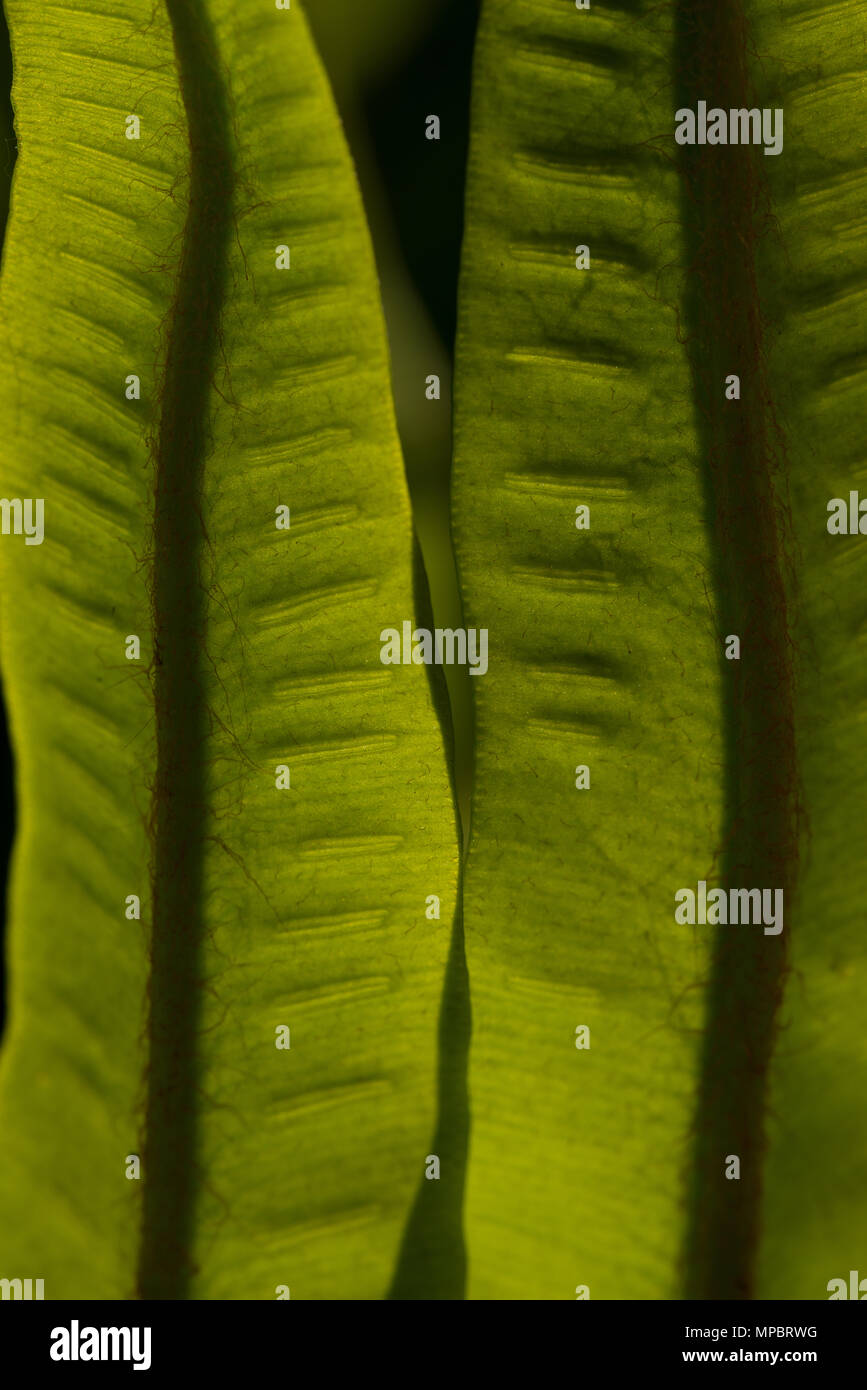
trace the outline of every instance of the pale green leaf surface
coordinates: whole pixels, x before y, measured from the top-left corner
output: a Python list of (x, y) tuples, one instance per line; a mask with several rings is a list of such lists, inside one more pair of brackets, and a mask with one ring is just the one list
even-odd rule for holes
[[(709, 929), (674, 923), (674, 891), (716, 875), (725, 831), (726, 742), (716, 625), (711, 521), (702, 504), (703, 445), (686, 352), (687, 296), (704, 290), (675, 269), (691, 262), (672, 134), (678, 84), (675, 6), (594, 4), (588, 13), (551, 0), (488, 0), (477, 57), (456, 385), (456, 538), (468, 623), (490, 627), (490, 674), (477, 682), (477, 776), (464, 908), (474, 1019), (469, 1081), (472, 1116), (467, 1221), (471, 1297), (572, 1298), (583, 1283), (593, 1298), (682, 1298), (702, 1059), (696, 1040), (707, 1024)], [(758, 281), (773, 417), (785, 435), (796, 581), (789, 619), (796, 657), (794, 710), (807, 829), (799, 849), (802, 877), (786, 911), (790, 958), (767, 1104), (757, 1297), (825, 1298), (827, 1280), (863, 1265), (864, 1202), (862, 864), (855, 839), (864, 817), (860, 541), (827, 536), (827, 500), (863, 483), (864, 182), (858, 132), (863, 126), (864, 23), (856, 5), (747, 6), (757, 105), (785, 108), (785, 154), (762, 161), (777, 227), (761, 244)], [(577, 1024), (591, 1027), (590, 1051), (571, 1045)], [(590, 245), (591, 270), (573, 268), (577, 244)], [(574, 789), (576, 765), (590, 765), (591, 790)], [(591, 530), (574, 530), (574, 510), (590, 505)], [(715, 1036), (719, 1068), (736, 1039)]]
[[(9, 897), (9, 1022), (4, 1044), (0, 1105), (3, 1157), (0, 1181), (0, 1261), (5, 1276), (45, 1278), (46, 1297), (122, 1297), (134, 1286), (137, 1184), (124, 1180), (125, 1154), (138, 1151), (148, 951), (144, 924), (124, 919), (125, 896), (146, 893), (148, 785), (152, 777), (153, 717), (145, 677), (124, 660), (124, 638), (149, 631), (149, 605), (140, 564), (148, 548), (149, 472), (145, 432), (157, 409), (149, 385), (159, 326), (170, 308), (171, 278), (158, 269), (183, 228), (183, 207), (170, 196), (183, 162), (182, 123), (170, 36), (164, 26), (141, 35), (146, 4), (105, 5), (103, 18), (12, 2), (6, 6), (15, 63), (14, 99), (19, 147), (2, 274), (2, 494), (45, 501), (45, 541), (27, 548), (22, 537), (2, 537), (2, 662), (14, 757), (19, 818)], [(124, 119), (134, 109), (151, 135), (136, 146), (124, 137)], [(124, 377), (135, 370), (144, 378), (141, 403), (124, 401)]]
[(768, 247), (760, 285), (778, 335), (770, 358), (771, 382), (786, 427), (794, 525), (799, 547), (801, 604), (796, 632), (800, 673), (799, 723), (803, 794), (809, 821), (791, 940), (791, 974), (781, 1014), (781, 1035), (771, 1072), (763, 1236), (757, 1296), (768, 1298), (826, 1298), (829, 1279), (867, 1273), (867, 1146), (865, 1138), (867, 975), (864, 968), (864, 905), (867, 877), (863, 840), (867, 816), (867, 672), (864, 661), (867, 573), (864, 537), (829, 535), (827, 502), (855, 490), (867, 496), (864, 426), (867, 348), (867, 194), (863, 133), (867, 119), (867, 14), (859, 3), (759, 5), (748, 5), (761, 79), (762, 104), (784, 107), (787, 156), (766, 160), (781, 241)]
[[(671, 16), (595, 5), (586, 15), (552, 0), (490, 0), (483, 15), (476, 65), (456, 384), (456, 546), (469, 625), (489, 627), (490, 672), (476, 681), (478, 759), (464, 908), (474, 1028), (469, 1080), (472, 1117), (467, 1212), (470, 1298), (572, 1298), (583, 1283), (593, 1299), (675, 1297), (683, 1194), (708, 949), (706, 936), (673, 923), (674, 891), (708, 874), (720, 830), (718, 649), (705, 584), (709, 565), (688, 367), (670, 297), (682, 256), (676, 170), (649, 142), (670, 124)], [(579, 243), (591, 246), (591, 269), (574, 267)], [(590, 790), (575, 789), (577, 766), (590, 766)], [(579, 504), (590, 506), (590, 530), (574, 527)], [(590, 1050), (574, 1046), (578, 1025), (590, 1027)]]
[[(197, 1249), (203, 1272), (198, 1296), (227, 1296), (248, 1263), (248, 1296), (267, 1296), (280, 1281), (300, 1296), (382, 1296), (410, 1201), (423, 1174), (433, 1118), (437, 1015), (456, 895), (457, 863), (454, 822), (439, 730), (434, 721), (424, 667), (382, 666), (379, 632), (411, 616), (409, 513), (388, 388), (385, 341), (359, 202), (327, 89), (294, 9), (283, 50), (271, 32), (281, 19), (221, 0), (212, 7), (220, 52), (235, 78), (235, 117), (249, 156), (250, 184), (230, 271), (239, 287), (223, 345), (233, 392), (252, 412), (218, 412), (204, 509), (208, 531), (232, 540), (216, 549), (211, 650), (223, 681), (213, 698), (251, 761), (265, 772), (284, 759), (292, 768), (292, 799), (276, 817), (270, 780), (246, 771), (224, 741), (214, 738), (214, 834), (225, 817), (247, 871), (216, 850), (205, 864), (216, 948), (204, 1025), (214, 1026), (205, 1082), (216, 1103), (203, 1121), (203, 1147), (212, 1185), (204, 1201)], [(258, 521), (283, 500), (293, 505), (292, 549)], [(249, 917), (261, 902), (245, 874), (260, 884), (271, 905), (255, 955), (249, 947)], [(281, 1021), (293, 1025), (291, 1054), (278, 1053), (267, 1035)], [(293, 272), (273, 271), (273, 245), (291, 244)], [(440, 922), (424, 917), (429, 893), (441, 897)]]
[[(211, 0), (201, 8), (228, 92), (236, 189), (221, 323), (201, 499), (204, 673), (208, 818), (203, 825), (203, 959), (198, 1021), (197, 1160), (202, 1170), (193, 1225), (193, 1297), (272, 1298), (283, 1283), (295, 1298), (378, 1298), (386, 1292), (434, 1127), (436, 1026), (456, 890), (456, 846), (447, 771), (424, 668), (381, 665), (379, 630), (413, 616), (410, 526), (372, 261), (351, 166), (301, 12)], [(46, 497), (46, 541), (37, 548), (3, 537), (3, 655), (22, 813), (11, 900), (11, 1017), (0, 1082), (4, 1164), (0, 1185), (0, 1259), (5, 1273), (45, 1277), (47, 1297), (130, 1297), (135, 1287), (139, 1185), (124, 1178), (125, 1154), (140, 1151), (147, 1059), (144, 1025), (149, 958), (148, 814), (155, 759), (147, 582), (153, 465), (145, 438), (159, 418), (158, 381), (183, 236), (189, 148), (167, 13), (146, 0), (43, 13), (22, 0), (8, 5), (17, 69), (15, 101), (21, 151), (3, 273), (3, 494)], [(123, 661), (123, 638), (132, 631), (143, 636), (141, 669)], [(142, 374), (142, 402), (126, 402), (122, 382), (129, 371)], [(142, 894), (142, 924), (124, 920), (124, 896)], [(124, 139), (124, 117), (142, 116), (142, 141)], [(441, 921), (425, 919), (426, 895), (441, 896)], [(291, 531), (275, 530), (276, 506), (291, 507)], [(291, 270), (275, 269), (277, 245), (291, 246)], [(291, 767), (291, 790), (275, 789), (275, 768)], [(279, 1024), (291, 1028), (291, 1050), (274, 1047)]]

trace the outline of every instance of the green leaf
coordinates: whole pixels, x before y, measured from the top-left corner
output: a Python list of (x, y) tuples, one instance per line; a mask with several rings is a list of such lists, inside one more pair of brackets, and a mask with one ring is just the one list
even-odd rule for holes
[[(489, 628), (490, 672), (476, 684), (476, 778), (463, 910), (474, 1016), (469, 1081), (472, 1120), (466, 1222), (471, 1298), (596, 1298), (827, 1297), (826, 1282), (863, 1262), (865, 1049), (854, 1022), (864, 1013), (865, 978), (857, 947), (863, 869), (850, 835), (867, 810), (857, 755), (864, 681), (860, 666), (859, 540), (828, 536), (826, 502), (857, 486), (863, 447), (856, 421), (864, 368), (864, 177), (856, 139), (864, 109), (864, 22), (855, 5), (751, 3), (741, 6), (620, 0), (580, 10), (562, 0), (487, 0), (476, 58), (456, 381), (455, 534), (468, 625)], [(785, 110), (785, 150), (776, 158), (751, 147), (678, 149), (674, 111), (698, 102)], [(676, 923), (675, 892), (709, 886), (784, 890), (784, 931)], [(727, 374), (741, 373), (741, 400), (725, 399)], [(741, 636), (740, 661), (723, 656), (730, 633)], [(740, 1179), (725, 1177), (730, 1154), (740, 1157)], [(577, 247), (589, 247), (589, 269), (576, 268)], [(589, 507), (589, 529), (576, 527), (578, 507)]]
[(9, 96), (11, 85), (11, 56), (8, 31), (5, 16), (0, 8), (0, 245), (5, 227), (8, 211), (10, 187), (16, 152), (11, 107)]
[[(16, 761), (20, 820), (11, 887), (10, 1018), (0, 1072), (0, 1265), (5, 1276), (44, 1277), (46, 1298), (167, 1297), (273, 1299), (284, 1284), (295, 1298), (377, 1298), (387, 1292), (434, 1128), (437, 1019), (456, 900), (457, 854), (451, 796), (437, 717), (424, 668), (381, 665), (380, 630), (414, 617), (410, 516), (388, 388), (388, 364), (372, 260), (351, 165), (300, 10), (222, 0), (97, 0), (82, 11), (8, 0), (19, 152), (2, 284), (2, 493), (44, 501), (44, 543), (2, 537), (2, 657)], [(127, 1179), (127, 1154), (141, 1156), (141, 1181)], [(140, 661), (124, 658), (131, 634), (141, 637)], [(126, 919), (128, 896), (141, 898), (141, 920)], [(140, 140), (124, 136), (129, 114), (140, 117)], [(128, 376), (140, 377), (141, 399), (126, 398)], [(440, 898), (440, 920), (425, 917), (430, 894)], [(290, 530), (276, 529), (279, 507), (290, 508)]]
[(866, 1276), (867, 1190), (864, 1097), (867, 1086), (867, 1049), (862, 1022), (867, 1012), (867, 974), (864, 967), (863, 916), (867, 871), (861, 847), (861, 828), (867, 819), (867, 784), (864, 773), (864, 717), (867, 677), (862, 657), (867, 569), (864, 537), (828, 535), (828, 501), (865, 488), (863, 425), (867, 348), (864, 307), (867, 294), (867, 181), (861, 136), (867, 117), (867, 15), (858, 3), (760, 6), (750, 2), (747, 11), (760, 64), (756, 69), (764, 104), (785, 108), (786, 151), (765, 163), (780, 238), (768, 244), (760, 261), (761, 289), (774, 346), (769, 365), (769, 387), (786, 430), (794, 532), (799, 554), (800, 599), (794, 633), (798, 659), (798, 721), (802, 795), (808, 822), (801, 853), (801, 879), (792, 920), (790, 972), (781, 1012), (779, 1045), (771, 1068), (764, 1210), (757, 1288), (762, 1298), (824, 1298), (830, 1279)]

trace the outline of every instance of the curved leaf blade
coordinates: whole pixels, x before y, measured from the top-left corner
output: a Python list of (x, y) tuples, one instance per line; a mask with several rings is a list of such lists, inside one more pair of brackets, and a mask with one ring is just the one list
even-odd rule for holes
[[(670, 17), (594, 6), (586, 16), (561, 5), (493, 0), (483, 14), (476, 68), (456, 387), (455, 539), (469, 623), (490, 627), (490, 672), (477, 683), (477, 774), (464, 910), (475, 1026), (469, 1080), (473, 1120), (468, 1177), (467, 1232), (471, 1297), (572, 1298), (580, 1284), (595, 1298), (675, 1297), (682, 1191), (708, 953), (706, 940), (673, 927), (673, 890), (711, 871), (722, 811), (717, 770), (722, 759), (716, 636), (702, 581), (711, 569), (688, 363), (670, 298), (683, 254), (677, 172), (650, 141), (671, 119), (666, 89), (674, 45)], [(592, 268), (576, 270), (576, 246), (588, 244)], [(576, 530), (576, 507), (590, 508), (590, 530)], [(576, 1048), (577, 1027), (590, 1027), (590, 1050)], [(590, 789), (576, 789), (577, 767), (590, 768)]]
[(105, 6), (96, 43), (92, 17), (70, 11), (44, 12), (14, 0), (6, 5), (14, 62), (13, 100), (19, 146), (0, 286), (3, 332), (3, 495), (45, 500), (45, 540), (25, 548), (22, 537), (2, 536), (2, 655), (19, 813), (9, 893), (9, 1017), (4, 1040), (0, 1123), (4, 1137), (0, 1263), (6, 1276), (44, 1278), (46, 1297), (123, 1298), (134, 1287), (138, 1185), (124, 1180), (125, 1154), (138, 1152), (148, 943), (142, 923), (124, 918), (127, 894), (146, 898), (148, 787), (153, 778), (152, 711), (145, 680), (124, 660), (125, 636), (149, 630), (149, 601), (141, 570), (148, 548), (149, 483), (146, 433), (156, 416), (152, 391), (127, 404), (125, 377), (154, 363), (157, 327), (169, 311), (171, 280), (156, 270), (184, 226), (172, 189), (183, 163), (178, 135), (145, 141), (131, 162), (123, 124), (130, 109), (141, 115), (146, 131), (183, 131), (170, 36), (164, 24), (142, 39), (145, 5)]
[(803, 795), (808, 819), (790, 947), (790, 973), (781, 1010), (779, 1040), (770, 1075), (762, 1239), (756, 1292), (760, 1298), (826, 1299), (832, 1279), (849, 1280), (850, 1269), (867, 1278), (867, 1154), (864, 1131), (867, 1054), (860, 1024), (867, 1011), (863, 937), (864, 860), (858, 834), (867, 817), (863, 717), (866, 681), (859, 653), (866, 565), (863, 537), (828, 534), (828, 503), (864, 488), (865, 292), (867, 285), (867, 176), (860, 133), (867, 117), (867, 17), (856, 3), (764, 6), (751, 2), (746, 7), (757, 58), (755, 68), (762, 104), (785, 109), (787, 157), (765, 161), (779, 232), (760, 261), (760, 288), (774, 332), (768, 376), (786, 431), (801, 592), (794, 638), (799, 659), (798, 708)]
[[(389, 397), (387, 356), (359, 198), (331, 100), (298, 8), (248, 10), (220, 1), (159, 9), (137, 2), (73, 15), (73, 42), (34, 22), (24, 2), (9, 7), (18, 68), (15, 105), (22, 148), (2, 294), (18, 360), (18, 391), (4, 390), (7, 486), (46, 493), (48, 524), (57, 512), (56, 445), (39, 432), (52, 325), (75, 310), (80, 328), (63, 346), (82, 384), (63, 404), (70, 433), (79, 432), (125, 502), (124, 531), (93, 504), (87, 563), (80, 563), (72, 525), (34, 554), (4, 548), (4, 651), (24, 817), (14, 868), (12, 1012), (0, 1093), (0, 1121), (16, 1157), (2, 1184), (3, 1266), (39, 1261), (48, 1297), (130, 1297), (138, 1280), (142, 1296), (272, 1298), (286, 1285), (294, 1297), (381, 1297), (387, 1290), (434, 1123), (436, 1026), (456, 890), (457, 858), (448, 774), (424, 670), (381, 665), (379, 630), (414, 617), (409, 512)], [(67, 689), (86, 688), (94, 664), (81, 616), (94, 608), (103, 663), (113, 655), (116, 685), (94, 677), (89, 709), (65, 719), (48, 746), (99, 770), (109, 787), (99, 799), (84, 770), (46, 780), (42, 749), (58, 709), (40, 692), (57, 656), (33, 641), (45, 604), (40, 588), (25, 590), (20, 570), (36, 556), (64, 599), (55, 621)], [(59, 244), (98, 248), (114, 291), (109, 337), (84, 287), (61, 270), (36, 292), (32, 219), (76, 189), (92, 202), (53, 230)], [(48, 844), (78, 822), (96, 838), (110, 801), (114, 837), (42, 886)], [(196, 875), (171, 899), (171, 833), (198, 860), (202, 894), (188, 894), (201, 939), (177, 911)], [(115, 74), (91, 151), (70, 163), (93, 119), (73, 84), (92, 82), (94, 68)], [(64, 142), (49, 155), (38, 137), (58, 75), (69, 92)], [(170, 498), (191, 493), (179, 437), (202, 445), (195, 521)], [(121, 667), (125, 632), (139, 632), (156, 693)], [(93, 477), (76, 458), (66, 481), (77, 522), (92, 501)], [(185, 750), (173, 695), (195, 699), (202, 739)], [(224, 156), (232, 205), (208, 208), (208, 164)], [(212, 378), (198, 418), (183, 391), (210, 352)], [(143, 1240), (124, 1155), (143, 1153)], [(126, 362), (141, 364), (143, 410), (122, 400)], [(76, 1114), (81, 1156), (67, 1168), (57, 1159)], [(198, 585), (183, 592), (190, 561), (176, 547), (185, 536), (195, 541)], [(143, 926), (123, 920), (124, 893), (141, 893)], [(132, 240), (123, 260), (105, 232), (114, 217)], [(150, 940), (152, 827), (156, 835), (157, 920)], [(183, 1227), (160, 1243), (178, 1206), (176, 1180), (184, 1187)], [(45, 1230), (21, 1191), (47, 1193)], [(47, 1026), (61, 964), (65, 1013)], [(124, 116), (142, 114), (142, 141), (124, 140)], [(93, 764), (93, 748), (109, 720), (120, 731)], [(70, 908), (62, 942), (55, 921), (58, 889)], [(151, 594), (141, 565), (154, 526)], [(136, 231), (126, 230), (130, 184), (137, 190)], [(427, 895), (441, 898), (441, 922), (425, 918)], [(97, 431), (108, 417), (127, 452)], [(195, 1110), (195, 1124), (178, 1132), (184, 1104)], [(290, 507), (288, 531), (275, 526), (279, 506)], [(149, 994), (150, 1057), (141, 1028)], [(276, 269), (281, 244), (290, 246), (289, 269)], [(289, 767), (289, 787), (277, 789), (278, 766)]]
[[(456, 388), (455, 530), (469, 623), (491, 626), (491, 673), (476, 686), (479, 738), (464, 916), (474, 1012), (468, 1217), (471, 1297), (626, 1297), (825, 1297), (827, 1277), (857, 1267), (863, 1173), (857, 1098), (864, 1070), (830, 1020), (834, 999), (856, 1011), (863, 987), (854, 942), (857, 903), (838, 884), (845, 823), (858, 813), (861, 784), (829, 771), (839, 747), (856, 748), (858, 678), (839, 641), (859, 610), (823, 584), (825, 500), (855, 484), (860, 445), (854, 425), (863, 336), (856, 314), (864, 270), (856, 249), (864, 202), (847, 105), (864, 86), (851, 41), (864, 27), (849, 7), (779, 13), (779, 7), (620, 3), (578, 12), (549, 0), (488, 0), (477, 58)], [(783, 160), (761, 158), (762, 151), (705, 150), (683, 160), (673, 143), (674, 113), (686, 94), (718, 104), (792, 108)], [(785, 887), (785, 935), (780, 942), (756, 925), (717, 929), (675, 923), (675, 891), (707, 887)], [(821, 739), (822, 670), (838, 671), (845, 690)], [(819, 422), (833, 418), (838, 440), (827, 472), (815, 470)], [(838, 141), (829, 170), (807, 130), (815, 110)], [(724, 401), (725, 374), (741, 367), (743, 401)], [(742, 633), (741, 663), (720, 660), (729, 633)], [(838, 1161), (824, 1150), (829, 1130), (853, 1141)], [(800, 794), (815, 825), (812, 840), (797, 825)], [(744, 1166), (739, 1183), (725, 1174), (732, 1150)], [(786, 1145), (796, 1136), (807, 1158), (789, 1164)], [(812, 329), (822, 350), (804, 355), (803, 333)], [(574, 1047), (577, 1026), (590, 1027), (590, 1048)], [(589, 506), (590, 528), (575, 528), (578, 506)], [(807, 1169), (825, 1173), (815, 1197)], [(767, 234), (778, 215), (784, 240)]]

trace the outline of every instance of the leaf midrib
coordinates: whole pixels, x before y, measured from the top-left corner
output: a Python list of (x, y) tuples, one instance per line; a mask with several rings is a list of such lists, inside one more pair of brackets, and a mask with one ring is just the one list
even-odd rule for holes
[(145, 1299), (184, 1299), (190, 1294), (193, 1211), (197, 1182), (198, 1031), (202, 934), (202, 877), (205, 824), (205, 762), (206, 712), (203, 645), (206, 597), (199, 574), (202, 548), (207, 542), (200, 506), (203, 461), (208, 443), (209, 396), (218, 345), (235, 182), (230, 115), (214, 32), (203, 0), (166, 0), (187, 124), (190, 151), (188, 205), (173, 302), (163, 328), (164, 355), (159, 390), (159, 421), (153, 445), (155, 480), (151, 588), (157, 762), (150, 809), (152, 928), (149, 996), (147, 1097), (142, 1147), (143, 1189), (137, 1295)]
[[(714, 547), (721, 655), (728, 634), (741, 637), (740, 661), (722, 660), (726, 732), (726, 843), (721, 847), (718, 886), (784, 889), (784, 928), (780, 936), (765, 936), (760, 927), (717, 929), (695, 1126), (694, 1165), (686, 1256), (686, 1296), (705, 1299), (745, 1299), (753, 1297), (755, 1260), (760, 1232), (767, 1081), (784, 981), (799, 838), (799, 797), (794, 725), (794, 673), (789, 608), (794, 584), (785, 557), (792, 554), (786, 493), (785, 447), (769, 389), (756, 258), (757, 241), (770, 220), (763, 150), (748, 146), (683, 148), (681, 156), (690, 287), (686, 302), (698, 419), (705, 459), (709, 533)], [(715, 0), (677, 0), (677, 106), (695, 107), (698, 99), (726, 108), (758, 105), (748, 74), (748, 36), (742, 0), (722, 6)], [(724, 382), (731, 372), (741, 376), (741, 401), (725, 400)], [(741, 1158), (740, 1180), (725, 1178), (727, 1155)]]

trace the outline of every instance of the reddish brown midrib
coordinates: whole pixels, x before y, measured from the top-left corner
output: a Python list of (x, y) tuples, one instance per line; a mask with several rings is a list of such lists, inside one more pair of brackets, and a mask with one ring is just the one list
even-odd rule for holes
[[(753, 1271), (760, 1232), (767, 1079), (783, 988), (798, 857), (798, 777), (794, 725), (793, 652), (789, 630), (790, 579), (783, 558), (788, 552), (784, 457), (767, 380), (761, 309), (756, 277), (756, 245), (766, 221), (765, 156), (760, 146), (685, 148), (682, 158), (690, 258), (692, 353), (699, 419), (705, 445), (718, 585), (721, 648), (729, 633), (741, 637), (740, 661), (722, 661), (727, 728), (727, 831), (721, 857), (723, 887), (784, 889), (784, 928), (780, 936), (766, 936), (761, 926), (719, 927), (713, 964), (696, 1121), (686, 1266), (686, 1297), (742, 1300), (753, 1296)], [(762, 105), (749, 87), (745, 22), (741, 3), (720, 5), (716, 0), (678, 0), (679, 105), (695, 108), (698, 100), (727, 109)], [(725, 378), (732, 373), (741, 377), (741, 400), (725, 400)], [(725, 1179), (727, 1155), (741, 1158), (741, 1179)]]

